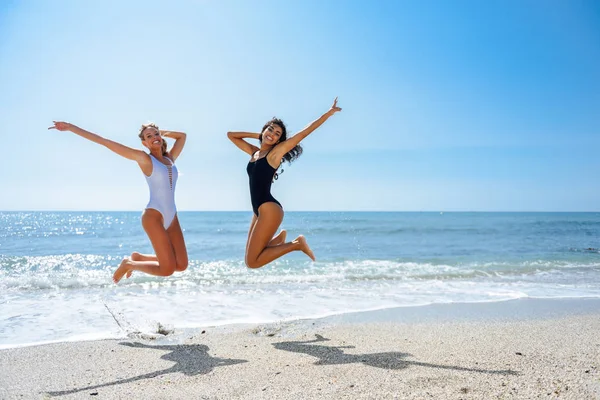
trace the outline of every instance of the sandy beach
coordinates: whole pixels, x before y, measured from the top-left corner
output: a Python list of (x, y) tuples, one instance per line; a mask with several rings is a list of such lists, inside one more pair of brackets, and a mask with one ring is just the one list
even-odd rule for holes
[(434, 305), (348, 314), (319, 319), (256, 325), (209, 327), (192, 331), (177, 331), (162, 338), (151, 340), (132, 337), (127, 339), (54, 344), (8, 349), (0, 352), (0, 399), (49, 398), (162, 399), (166, 398), (225, 399), (237, 398), (258, 399), (355, 398), (376, 399), (528, 399), (535, 398), (600, 399), (600, 299), (580, 299), (576, 300), (519, 300), (497, 303)]

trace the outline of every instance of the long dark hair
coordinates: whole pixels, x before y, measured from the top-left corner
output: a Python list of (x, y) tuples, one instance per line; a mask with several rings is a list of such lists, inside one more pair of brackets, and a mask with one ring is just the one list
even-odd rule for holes
[[(271, 125), (277, 125), (281, 128), (282, 132), (278, 143), (285, 141), (287, 138), (287, 132), (286, 127), (282, 120), (274, 117), (264, 125), (261, 131), (261, 135), (259, 140), (262, 144), (262, 133), (265, 129)], [(302, 154), (303, 150), (300, 145), (296, 145), (296, 146), (283, 156), (282, 162), (286, 162), (290, 163), (294, 161)]]
[[(282, 120), (274, 117), (264, 125), (261, 131), (261, 135), (259, 140), (262, 144), (262, 135), (265, 130), (271, 125), (277, 125), (282, 129), (282, 133), (279, 139), (278, 143), (285, 141), (287, 138), (287, 130), (285, 125)], [(281, 163), (286, 162), (290, 163), (294, 161), (302, 154), (303, 150), (300, 145), (296, 145), (296, 146), (283, 156)], [(280, 172), (276, 172), (274, 175), (273, 180), (277, 180), (280, 174), (284, 172), (284, 170), (280, 164), (281, 169)]]

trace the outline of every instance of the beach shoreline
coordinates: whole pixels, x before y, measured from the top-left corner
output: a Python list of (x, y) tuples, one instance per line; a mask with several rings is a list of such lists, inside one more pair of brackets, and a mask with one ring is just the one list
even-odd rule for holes
[(522, 299), (495, 303), (455, 303), (344, 314), (313, 320), (300, 320), (266, 324), (229, 325), (177, 332), (155, 340), (136, 338), (80, 342), (68, 342), (0, 350), (0, 398), (124, 398), (285, 398), (442, 398), (465, 399), (514, 398), (559, 398), (600, 399), (600, 299)]

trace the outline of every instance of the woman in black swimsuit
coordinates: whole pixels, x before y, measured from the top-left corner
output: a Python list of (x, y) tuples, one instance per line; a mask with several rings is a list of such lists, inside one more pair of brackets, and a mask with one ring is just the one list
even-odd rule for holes
[[(284, 213), (281, 205), (270, 193), (271, 184), (282, 161), (291, 162), (303, 152), (299, 144), (302, 140), (319, 127), (332, 115), (342, 109), (337, 106), (337, 97), (330, 110), (288, 140), (285, 126), (281, 120), (273, 119), (264, 126), (261, 134), (244, 132), (228, 132), (228, 137), (238, 148), (252, 156), (247, 167), (249, 177), (251, 200), (254, 213), (250, 226), (246, 248), (245, 261), (248, 268), (259, 268), (276, 259), (292, 251), (301, 250), (314, 261), (314, 255), (307, 243), (305, 238), (301, 235), (292, 242), (285, 243), (286, 231), (282, 230), (279, 235), (273, 237), (282, 222)], [(259, 139), (261, 146), (257, 147), (247, 142), (245, 138)]]

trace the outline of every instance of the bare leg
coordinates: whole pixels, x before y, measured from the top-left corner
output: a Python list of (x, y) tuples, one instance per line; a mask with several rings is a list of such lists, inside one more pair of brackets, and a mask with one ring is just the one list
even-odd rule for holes
[[(135, 261), (154, 261), (158, 262), (158, 258), (154, 255), (148, 254), (142, 254), (138, 252), (132, 252), (130, 256), (129, 257), (130, 260)], [(132, 276), (133, 270), (128, 270), (125, 276), (128, 279)]]
[[(168, 229), (167, 228), (167, 233), (171, 242), (173, 250), (175, 254), (176, 262), (175, 271), (184, 271), (188, 265), (188, 256), (182, 231), (178, 219), (177, 215)], [(157, 256), (152, 254), (142, 254), (134, 251), (129, 258), (133, 261), (151, 261), (158, 262)], [(126, 274), (126, 278), (129, 278), (132, 274), (133, 270), (130, 269)]]
[(272, 246), (279, 245), (285, 243), (285, 241), (287, 234), (286, 230), (281, 230), (279, 234), (272, 239), (269, 243), (268, 246)]
[(184, 238), (182, 230), (177, 215), (176, 215), (172, 223), (167, 230), (168, 235), (172, 245), (173, 250), (175, 254), (176, 261), (175, 270), (180, 272), (186, 270), (188, 266), (188, 256)]
[(250, 243), (250, 238), (251, 236), (257, 221), (257, 217), (258, 218), (254, 213), (253, 215), (250, 226), (249, 228), (247, 241), (246, 246), (246, 252), (247, 254), (248, 247), (249, 241)]
[[(272, 238), (268, 245), (269, 246), (273, 246), (278, 245), (284, 243), (287, 236), (287, 231), (282, 229), (279, 234)], [(257, 220), (257, 216), (253, 214), (253, 217), (249, 228), (247, 244), (249, 243), (249, 239)]]
[(158, 258), (153, 254), (142, 254), (138, 252), (132, 252), (129, 258), (133, 261), (158, 261)]
[(294, 240), (299, 242), (300, 244), (300, 250), (304, 252), (312, 261), (316, 261), (316, 259), (313, 252), (310, 248), (307, 242), (305, 237), (302, 235), (300, 235)]
[(146, 209), (142, 216), (142, 224), (151, 242), (156, 254), (157, 261), (133, 261), (127, 257), (123, 259), (120, 265), (113, 275), (113, 282), (118, 283), (127, 272), (131, 270), (137, 270), (151, 275), (160, 276), (170, 276), (175, 270), (177, 261), (173, 247), (167, 231), (163, 228), (162, 216), (158, 211), (151, 209)]
[(276, 259), (292, 251), (302, 251), (314, 260), (314, 256), (307, 243), (304, 237), (300, 236), (292, 242), (275, 245), (270, 245), (274, 234), (283, 220), (283, 211), (277, 203), (271, 202), (267, 202), (260, 206), (260, 214), (250, 232), (246, 250), (246, 263), (249, 268), (259, 268)]

